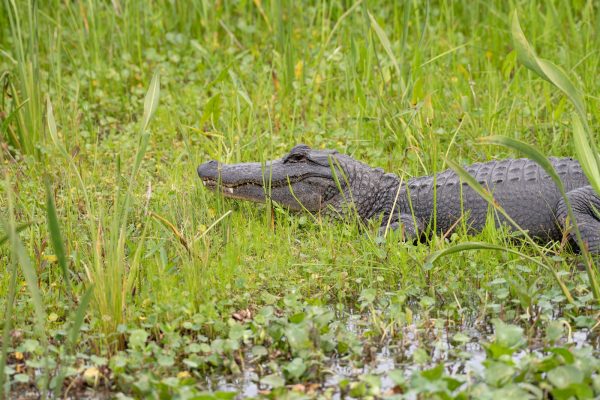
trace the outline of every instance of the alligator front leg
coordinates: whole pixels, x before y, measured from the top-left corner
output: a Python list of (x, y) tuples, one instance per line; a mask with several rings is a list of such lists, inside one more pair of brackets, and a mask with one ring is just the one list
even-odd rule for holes
[(421, 234), (424, 232), (424, 226), (420, 221), (409, 214), (398, 214), (398, 219), (395, 220), (388, 225), (388, 218), (384, 217), (382, 225), (379, 229), (379, 236), (384, 236), (387, 231), (392, 230), (396, 231), (401, 230), (403, 239), (406, 241), (413, 241), (419, 239)]
[[(592, 254), (600, 254), (600, 197), (591, 186), (585, 186), (574, 190), (567, 193), (567, 197), (572, 208), (576, 224), (579, 229), (584, 244)], [(567, 228), (567, 219), (568, 215), (566, 203), (562, 200), (558, 203), (557, 210), (558, 221), (563, 229)], [(576, 236), (574, 230), (570, 228), (569, 233), (569, 238), (576, 243)]]

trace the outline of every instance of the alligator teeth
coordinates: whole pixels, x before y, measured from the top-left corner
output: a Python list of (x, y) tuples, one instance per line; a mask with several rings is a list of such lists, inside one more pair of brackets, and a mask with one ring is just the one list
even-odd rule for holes
[(228, 193), (233, 194), (234, 192), (233, 188), (224, 188), (226, 189)]
[(205, 187), (207, 185), (207, 181), (205, 180), (202, 181), (202, 182)]

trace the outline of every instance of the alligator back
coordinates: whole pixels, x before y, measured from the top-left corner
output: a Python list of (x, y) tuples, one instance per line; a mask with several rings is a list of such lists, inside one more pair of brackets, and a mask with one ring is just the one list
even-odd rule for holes
[[(508, 159), (474, 164), (465, 169), (482, 185), (492, 192), (496, 201), (521, 228), (528, 231), (531, 236), (543, 239), (560, 239), (561, 235), (556, 216), (556, 207), (561, 197), (560, 192), (548, 174), (536, 163), (528, 159)], [(468, 186), (467, 182), (462, 182), (453, 170), (447, 170), (436, 175), (411, 179), (407, 182), (401, 213), (411, 213), (410, 206), (416, 218), (423, 226), (433, 230), (434, 212), (434, 195), (436, 200), (435, 212), (437, 216), (434, 223), (437, 232), (447, 233), (464, 221), (470, 232), (479, 232), (484, 226), (490, 209), (487, 202)], [(551, 162), (565, 186), (566, 192), (589, 184), (578, 162), (569, 158), (551, 158)], [(495, 223), (510, 225), (503, 216), (498, 216)], [(411, 204), (407, 205), (409, 195)]]

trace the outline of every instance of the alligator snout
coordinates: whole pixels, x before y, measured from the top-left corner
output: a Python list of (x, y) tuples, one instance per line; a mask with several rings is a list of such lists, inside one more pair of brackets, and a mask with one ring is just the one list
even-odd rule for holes
[(197, 170), (198, 176), (202, 179), (214, 179), (216, 176), (218, 168), (219, 163), (215, 160), (211, 160), (198, 166)]

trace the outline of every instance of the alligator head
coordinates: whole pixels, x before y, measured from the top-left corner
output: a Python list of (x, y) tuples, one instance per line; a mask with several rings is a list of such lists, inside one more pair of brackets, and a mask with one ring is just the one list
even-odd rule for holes
[(396, 181), (393, 175), (383, 173), (382, 169), (374, 169), (346, 155), (330, 150), (317, 150), (301, 144), (296, 146), (283, 158), (261, 164), (256, 162), (226, 165), (215, 161), (210, 161), (199, 166), (197, 170), (199, 176), (206, 187), (215, 190), (219, 189), (225, 197), (261, 202), (270, 199), (292, 210), (306, 210), (312, 212), (327, 210), (342, 214), (348, 204), (353, 204), (355, 209), (362, 218), (366, 220), (378, 212), (382, 211), (383, 202), (380, 193), (382, 183), (389, 185), (391, 176)]

